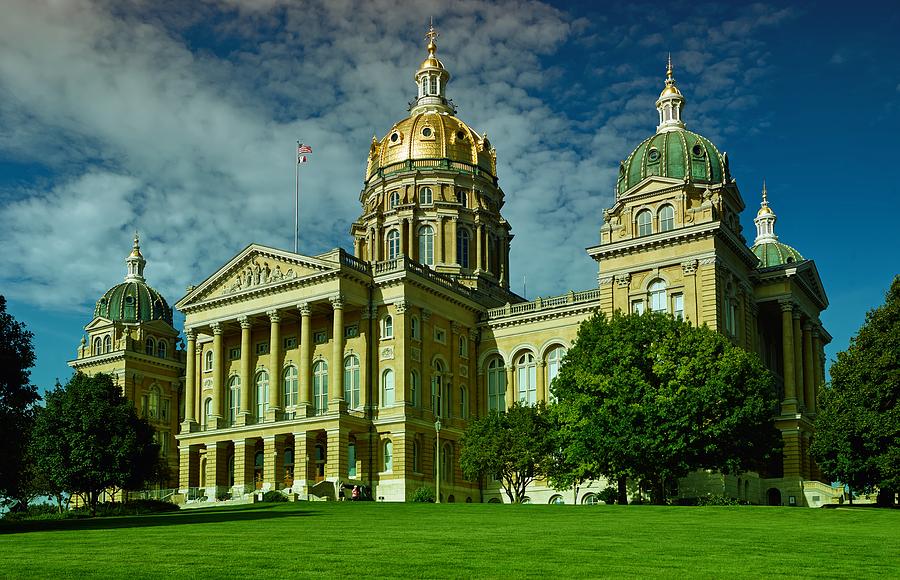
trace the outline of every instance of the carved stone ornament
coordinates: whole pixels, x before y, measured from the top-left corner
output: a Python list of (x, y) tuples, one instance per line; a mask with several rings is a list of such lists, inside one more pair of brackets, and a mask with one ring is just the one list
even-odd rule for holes
[(311, 316), (311, 309), (310, 305), (306, 302), (302, 302), (297, 305), (297, 308), (301, 314), (301, 316)]
[(248, 316), (240, 316), (237, 320), (242, 330), (243, 329), (250, 329), (252, 325)]
[(398, 314), (403, 314), (410, 307), (410, 303), (405, 300), (401, 300), (394, 303), (394, 306)]
[(410, 350), (411, 359), (416, 362), (421, 362), (421, 349), (416, 347), (411, 347)]
[(431, 319), (432, 311), (428, 309), (423, 309), (422, 312), (422, 318), (423, 322), (427, 322)]
[(631, 275), (628, 273), (624, 274), (618, 275), (616, 277), (616, 281), (619, 287), (623, 288), (627, 288), (630, 284), (631, 279)]
[(380, 348), (379, 355), (379, 360), (390, 360), (394, 359), (394, 346), (385, 346)]
[(329, 298), (332, 305), (333, 309), (338, 310), (343, 309), (344, 305), (344, 300), (342, 294), (338, 294)]
[(296, 277), (294, 270), (290, 268), (285, 272), (282, 271), (280, 265), (276, 263), (275, 270), (271, 269), (268, 262), (261, 262), (255, 259), (235, 275), (230, 284), (226, 284), (221, 291), (223, 295), (231, 294), (252, 288), (275, 283), (288, 279), (292, 279)]
[(692, 275), (696, 274), (697, 269), (698, 265), (698, 261), (696, 259), (692, 260), (689, 260), (681, 263), (682, 269), (684, 275)]
[(460, 365), (459, 368), (459, 373), (460, 377), (465, 378), (469, 377), (468, 372), (468, 365)]
[(280, 314), (278, 310), (273, 309), (266, 312), (269, 318), (272, 323), (276, 323), (280, 322)]

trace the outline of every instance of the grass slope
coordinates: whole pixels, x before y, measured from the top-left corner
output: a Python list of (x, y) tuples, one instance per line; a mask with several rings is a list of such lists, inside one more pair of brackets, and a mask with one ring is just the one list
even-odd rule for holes
[(212, 578), (483, 577), (503, 578), (527, 576), (560, 577), (843, 577), (900, 578), (900, 510), (819, 510), (780, 508), (721, 508), (625, 506), (551, 506), (547, 505), (320, 503), (300, 503), (197, 509), (158, 515), (0, 525), (0, 577)]

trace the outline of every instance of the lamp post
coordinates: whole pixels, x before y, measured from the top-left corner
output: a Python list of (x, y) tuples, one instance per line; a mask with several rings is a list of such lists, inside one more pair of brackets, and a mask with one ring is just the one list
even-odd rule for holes
[(440, 437), (441, 423), (440, 417), (435, 421), (436, 441), (436, 495), (435, 502), (440, 504), (440, 472), (441, 468), (440, 455), (441, 450), (440, 445)]

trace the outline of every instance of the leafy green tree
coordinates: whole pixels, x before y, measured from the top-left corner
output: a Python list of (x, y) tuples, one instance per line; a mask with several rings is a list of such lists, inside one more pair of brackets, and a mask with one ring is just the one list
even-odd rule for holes
[(621, 491), (625, 477), (649, 483), (653, 503), (665, 503), (668, 486), (695, 469), (713, 469), (728, 473), (738, 473), (759, 467), (780, 447), (781, 438), (772, 421), (778, 404), (772, 377), (757, 356), (731, 344), (724, 336), (704, 326), (698, 328), (665, 314), (651, 312), (639, 316), (616, 313), (610, 318), (601, 313), (582, 323), (578, 336), (552, 386), (558, 404), (551, 407), (558, 440), (565, 442), (564, 459), (551, 468), (557, 486), (568, 483), (567, 477), (605, 477), (618, 482)]
[(29, 498), (26, 455), (28, 435), (33, 422), (34, 404), (40, 398), (35, 387), (30, 384), (30, 368), (34, 366), (35, 356), (32, 344), (33, 335), (22, 322), (17, 322), (6, 310), (6, 298), (0, 294), (0, 499), (14, 508), (26, 506)]
[(104, 374), (91, 376), (78, 372), (64, 386), (47, 393), (45, 409), (37, 416), (32, 439), (32, 450), (38, 470), (43, 473), (53, 489), (81, 495), (94, 515), (100, 495), (103, 491), (117, 488), (125, 490), (139, 489), (158, 476), (162, 463), (159, 457), (159, 445), (153, 441), (153, 430), (146, 420), (138, 416), (132, 403), (124, 397), (120, 388), (114, 384), (112, 376)]
[(498, 479), (511, 502), (520, 503), (524, 500), (526, 487), (540, 474), (541, 465), (546, 462), (552, 445), (546, 406), (542, 402), (535, 406), (516, 403), (504, 413), (493, 411), (487, 415), (471, 421), (461, 441), (460, 465), (464, 476), (471, 481), (485, 476)]
[(889, 501), (900, 488), (900, 356), (900, 275), (893, 280), (883, 305), (868, 312), (864, 323), (846, 351), (840, 352), (830, 369), (831, 384), (820, 392), (815, 437), (810, 451), (822, 470), (830, 477), (850, 485), (853, 490), (869, 490), (878, 487), (882, 501)]

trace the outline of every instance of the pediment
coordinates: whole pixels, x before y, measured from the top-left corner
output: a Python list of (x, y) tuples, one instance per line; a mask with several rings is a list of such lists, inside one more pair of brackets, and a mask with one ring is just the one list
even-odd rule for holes
[(824, 287), (813, 260), (807, 260), (802, 270), (798, 271), (798, 275), (803, 281), (807, 288), (814, 298), (820, 302), (822, 309), (826, 308), (829, 303)]
[(335, 269), (335, 265), (322, 259), (311, 257), (254, 244), (249, 246), (190, 292), (175, 305), (179, 309), (214, 298), (251, 291), (322, 273)]
[(625, 193), (620, 199), (625, 199), (630, 197), (639, 196), (684, 185), (684, 180), (680, 179), (652, 175), (645, 178)]
[(107, 318), (101, 316), (97, 316), (89, 323), (84, 327), (84, 331), (91, 332), (105, 329), (113, 324), (113, 321)]

